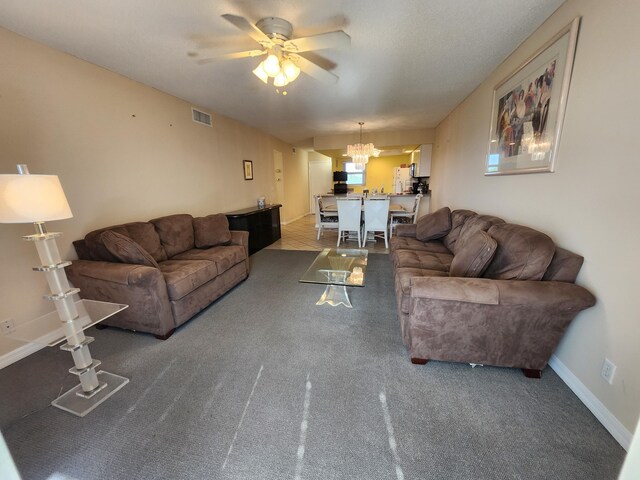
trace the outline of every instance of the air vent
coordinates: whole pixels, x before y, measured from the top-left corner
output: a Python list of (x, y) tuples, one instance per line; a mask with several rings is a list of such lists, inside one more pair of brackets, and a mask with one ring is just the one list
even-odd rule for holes
[(212, 126), (211, 115), (207, 113), (203, 112), (192, 107), (192, 117), (194, 122), (211, 127)]

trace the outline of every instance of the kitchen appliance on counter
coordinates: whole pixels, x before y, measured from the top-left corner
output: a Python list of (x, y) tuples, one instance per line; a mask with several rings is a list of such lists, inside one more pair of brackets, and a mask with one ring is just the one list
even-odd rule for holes
[(428, 192), (429, 186), (429, 180), (427, 176), (426, 178), (414, 179), (414, 181), (412, 185), (412, 191), (415, 195), (419, 193), (424, 194)]

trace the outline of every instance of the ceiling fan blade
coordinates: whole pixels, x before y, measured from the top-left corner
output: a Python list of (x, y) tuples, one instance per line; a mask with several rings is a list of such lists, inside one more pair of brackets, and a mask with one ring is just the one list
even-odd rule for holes
[(267, 50), (251, 50), (247, 51), (225, 54), (221, 55), (220, 58), (229, 59), (234, 59), (251, 57), (255, 57), (267, 54)]
[(301, 56), (296, 56), (295, 61), (297, 65), (303, 72), (312, 77), (320, 81), (327, 83), (333, 84), (337, 83), (339, 77)]
[(213, 57), (205, 58), (198, 60), (197, 63), (202, 64), (210, 63), (222, 59), (235, 59), (260, 56), (265, 54), (268, 52), (265, 50), (250, 50), (246, 51), (224, 54), (218, 55)]
[(350, 46), (351, 41), (350, 36), (341, 30), (312, 36), (292, 39), (284, 42), (283, 49), (290, 52), (303, 52), (313, 50), (318, 50), (332, 48), (340, 48)]
[(252, 38), (256, 41), (262, 44), (268, 43), (266, 44), (273, 45), (271, 39), (253, 24), (249, 22), (246, 18), (230, 14), (223, 14), (222, 17), (229, 22), (238, 28), (246, 33)]

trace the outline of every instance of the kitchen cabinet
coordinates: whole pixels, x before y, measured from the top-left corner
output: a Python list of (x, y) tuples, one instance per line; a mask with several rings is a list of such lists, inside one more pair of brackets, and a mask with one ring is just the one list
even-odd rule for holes
[(432, 144), (423, 144), (411, 154), (411, 158), (412, 162), (416, 165), (413, 177), (429, 177), (430, 175), (431, 168), (432, 148)]

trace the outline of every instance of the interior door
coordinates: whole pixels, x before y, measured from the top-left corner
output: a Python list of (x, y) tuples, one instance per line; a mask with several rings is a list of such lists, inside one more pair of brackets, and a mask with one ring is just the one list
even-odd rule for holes
[(332, 160), (328, 157), (327, 159), (315, 160), (309, 161), (309, 195), (310, 193), (309, 203), (310, 213), (315, 212), (315, 204), (313, 198), (314, 195), (329, 193), (333, 187), (332, 174)]

